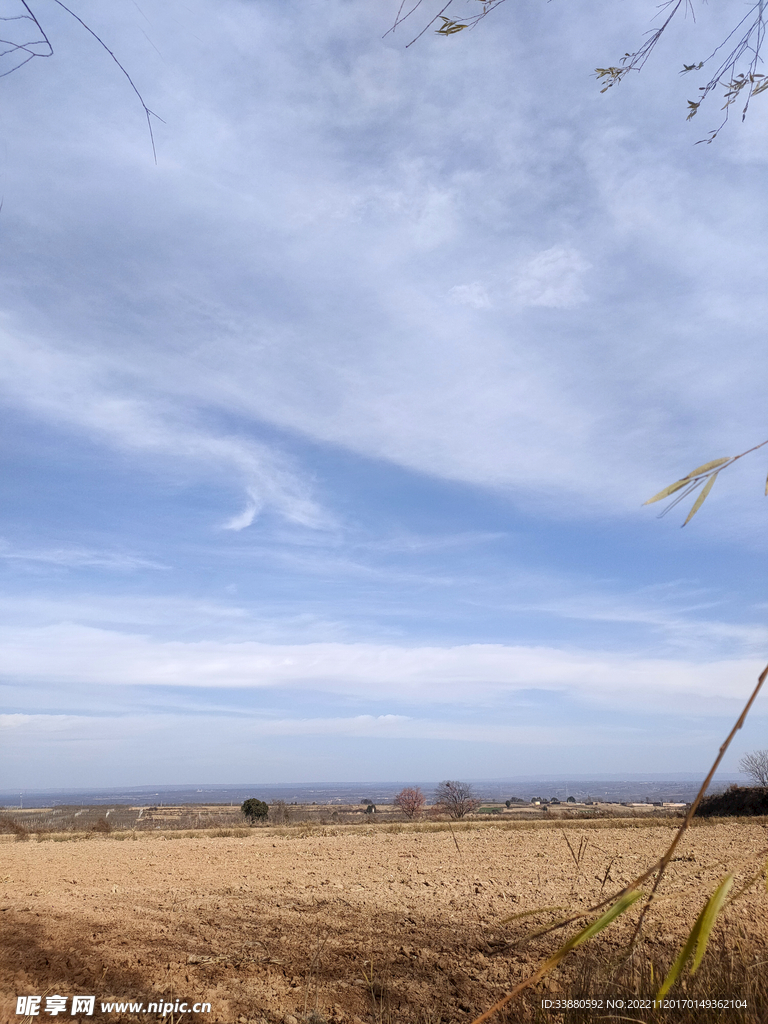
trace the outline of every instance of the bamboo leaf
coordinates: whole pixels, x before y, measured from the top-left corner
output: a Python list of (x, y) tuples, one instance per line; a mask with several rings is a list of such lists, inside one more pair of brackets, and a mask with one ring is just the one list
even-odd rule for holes
[(701, 914), (693, 927), (680, 953), (668, 973), (656, 997), (657, 1001), (663, 999), (666, 995), (676, 980), (684, 965), (690, 956), (697, 941), (701, 925)]
[(733, 876), (730, 872), (722, 881), (705, 906), (702, 916), (701, 925), (697, 939), (697, 949), (690, 973), (693, 974), (698, 968), (705, 953), (709, 936), (719, 913), (733, 883)]
[(765, 495), (768, 496), (768, 477), (766, 478)]
[(644, 895), (641, 891), (633, 890), (625, 894), (600, 917), (570, 939), (562, 948), (567, 952), (592, 938), (604, 929)]
[(626, 893), (599, 918), (573, 936), (556, 951), (546, 963), (546, 971), (550, 970), (573, 949), (590, 939), (604, 929), (641, 897), (643, 893), (639, 891), (631, 891)]
[(644, 505), (650, 504), (663, 499), (678, 490), (689, 482), (689, 478), (686, 477), (666, 487), (648, 500), (644, 502)]
[(683, 525), (684, 527), (690, 521), (699, 509), (710, 492), (719, 473), (719, 471), (713, 474), (707, 481), (696, 500)]
[(623, 894), (602, 916), (570, 939), (539, 967), (535, 974), (521, 983), (490, 1009), (473, 1020), (471, 1024), (480, 1024), (491, 1016), (519, 991), (543, 977), (557, 965), (572, 949), (596, 935), (606, 927), (617, 917), (644, 895), (641, 891), (633, 890)]
[[(719, 467), (730, 461), (732, 457), (723, 457), (701, 465), (679, 480), (665, 488), (644, 503), (647, 505), (663, 499), (678, 490), (696, 477)], [(766, 493), (768, 493), (768, 480), (766, 486)]]
[(690, 479), (704, 473), (721, 466), (726, 462), (730, 461), (731, 457), (724, 457), (709, 462), (698, 467), (689, 473), (685, 479)]
[(570, 951), (599, 933), (633, 904), (644, 895), (641, 891), (633, 890), (625, 894), (600, 917), (575, 935), (560, 947), (540, 968), (541, 976), (545, 974), (559, 963)]
[(462, 30), (467, 27), (467, 25), (445, 17), (441, 15), (440, 17), (444, 24), (440, 28), (436, 30), (437, 33), (446, 35), (453, 34)]
[(723, 457), (704, 464), (696, 468), (687, 475), (686, 479), (690, 479), (721, 466), (726, 462), (730, 461), (731, 457)]
[(693, 926), (689, 935), (681, 951), (666, 977), (656, 997), (659, 1000), (664, 998), (676, 980), (696, 946), (696, 956), (691, 970), (692, 974), (698, 967), (706, 949), (707, 941), (717, 915), (733, 882), (733, 874), (728, 874), (723, 880), (705, 905)]

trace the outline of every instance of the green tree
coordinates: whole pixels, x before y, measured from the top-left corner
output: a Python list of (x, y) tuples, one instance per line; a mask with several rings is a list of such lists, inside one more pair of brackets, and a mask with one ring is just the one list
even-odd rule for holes
[(256, 798), (250, 798), (245, 800), (241, 806), (241, 810), (243, 814), (249, 821), (252, 824), (260, 820), (266, 820), (269, 812), (269, 808), (267, 803)]

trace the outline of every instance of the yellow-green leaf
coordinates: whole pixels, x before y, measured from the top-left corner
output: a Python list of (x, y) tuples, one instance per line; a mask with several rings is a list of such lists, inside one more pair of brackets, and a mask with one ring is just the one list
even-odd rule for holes
[(686, 519), (683, 526), (689, 522), (699, 509), (710, 492), (719, 473), (719, 470), (711, 476), (702, 489)]
[[(679, 480), (665, 488), (649, 499), (644, 504), (650, 504), (669, 496), (691, 481), (696, 477), (717, 468), (730, 461), (732, 457), (723, 457), (701, 465)], [(768, 495), (768, 480), (766, 486), (766, 492)]]
[(704, 955), (712, 928), (733, 883), (733, 876), (730, 872), (720, 884), (707, 903), (702, 914), (701, 923), (697, 940), (697, 949), (690, 973), (693, 974), (699, 967)]
[(724, 457), (709, 462), (698, 467), (689, 473), (684, 479), (691, 479), (699, 475), (707, 472), (720, 466), (729, 461), (730, 461), (731, 457)]
[(572, 949), (596, 935), (606, 927), (617, 917), (643, 896), (642, 892), (634, 890), (624, 894), (598, 919), (571, 938), (543, 963), (533, 975), (524, 981), (483, 1014), (473, 1020), (471, 1024), (480, 1024), (487, 1020), (519, 991), (543, 977), (557, 965)]
[(560, 947), (539, 969), (541, 976), (545, 974), (560, 962), (570, 951), (600, 932), (605, 928), (617, 917), (625, 911), (634, 903), (644, 895), (641, 891), (633, 890), (625, 894), (600, 917), (580, 931)]
[(671, 988), (692, 952), (696, 942), (700, 928), (701, 916), (694, 925), (681, 951), (676, 960), (670, 969), (656, 997), (657, 1000), (662, 1000)]
[(644, 895), (641, 891), (633, 890), (625, 894), (600, 917), (570, 939), (562, 948), (569, 951), (590, 939), (606, 928), (612, 921), (624, 912), (639, 899)]
[(768, 477), (766, 478), (765, 495), (768, 496)]
[(695, 971), (699, 965), (706, 949), (707, 942), (716, 917), (733, 882), (733, 874), (728, 874), (720, 884), (715, 892), (706, 903), (695, 923), (681, 951), (666, 977), (656, 997), (659, 1001), (664, 998), (676, 980), (682, 969), (692, 953), (695, 945), (697, 951), (691, 973)]
[(667, 497), (684, 486), (689, 483), (689, 478), (686, 477), (666, 487), (648, 500), (644, 502), (644, 505), (653, 503)]

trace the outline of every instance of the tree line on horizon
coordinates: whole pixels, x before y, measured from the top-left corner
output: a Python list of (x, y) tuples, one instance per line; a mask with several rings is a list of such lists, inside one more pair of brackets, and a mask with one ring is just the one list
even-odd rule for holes
[[(459, 820), (478, 809), (483, 802), (471, 784), (455, 780), (443, 780), (435, 789), (430, 810), (434, 813), (447, 815), (453, 820)], [(272, 807), (266, 802), (256, 798), (247, 798), (241, 806), (241, 811), (251, 824), (269, 819), (271, 809), (273, 820), (279, 823), (288, 821), (288, 809), (282, 800), (273, 802)], [(738, 763), (739, 770), (750, 778), (757, 789), (768, 789), (768, 748), (744, 754)], [(410, 821), (419, 818), (427, 808), (427, 799), (421, 787), (404, 787), (393, 797), (393, 803)], [(375, 813), (376, 806), (373, 800), (366, 798), (360, 801), (366, 808), (366, 813)], [(513, 797), (505, 801), (507, 808), (513, 804), (529, 802), (517, 797)], [(531, 802), (552, 803), (538, 798), (534, 798)], [(572, 803), (577, 802), (571, 795), (565, 802)]]

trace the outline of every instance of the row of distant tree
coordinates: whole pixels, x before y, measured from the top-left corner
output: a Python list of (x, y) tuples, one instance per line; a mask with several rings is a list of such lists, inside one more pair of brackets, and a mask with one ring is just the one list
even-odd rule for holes
[[(478, 808), (481, 802), (470, 784), (453, 780), (447, 780), (440, 783), (435, 791), (432, 807), (433, 811), (446, 814), (453, 819), (460, 819)], [(420, 787), (405, 787), (394, 797), (393, 804), (409, 819), (419, 818), (428, 803)], [(266, 802), (256, 798), (248, 798), (241, 806), (242, 813), (251, 822), (267, 820), (270, 815), (270, 807)], [(362, 801), (368, 812), (376, 811), (373, 801), (367, 799)]]
[[(444, 781), (436, 788), (433, 809), (448, 814), (451, 818), (459, 819), (477, 809), (481, 803), (470, 784), (457, 781)], [(745, 754), (739, 762), (739, 770), (750, 778), (758, 787), (768, 787), (768, 748)], [(426, 798), (419, 787), (407, 787), (395, 796), (393, 803), (410, 819), (418, 817), (423, 811), (426, 805)], [(558, 799), (545, 800), (541, 798), (535, 798), (530, 802), (547, 803), (560, 803)], [(527, 802), (514, 797), (506, 801), (507, 808), (513, 804)], [(571, 795), (566, 802), (573, 803), (576, 799)]]
[[(435, 791), (431, 808), (432, 812), (445, 814), (456, 821), (477, 810), (481, 802), (471, 784), (454, 780), (445, 780), (438, 785)], [(418, 818), (424, 811), (427, 805), (426, 797), (420, 787), (405, 787), (394, 797), (393, 804), (410, 820)], [(757, 786), (768, 787), (768, 749), (745, 754), (739, 763), (739, 770), (749, 776)], [(267, 803), (255, 798), (245, 800), (241, 807), (242, 813), (252, 822), (267, 819), (271, 810)], [(367, 799), (362, 801), (368, 812), (376, 811), (373, 801)], [(510, 798), (505, 805), (525, 802), (520, 798)], [(278, 801), (280, 808), (284, 809), (283, 801)], [(567, 802), (574, 802), (574, 797), (569, 797)], [(542, 803), (560, 802), (538, 800)]]

